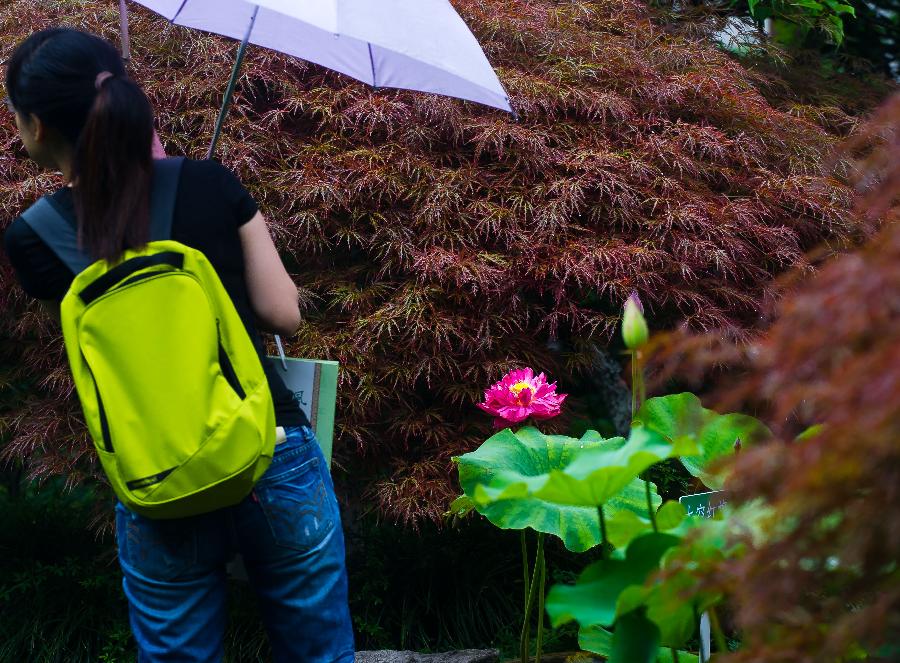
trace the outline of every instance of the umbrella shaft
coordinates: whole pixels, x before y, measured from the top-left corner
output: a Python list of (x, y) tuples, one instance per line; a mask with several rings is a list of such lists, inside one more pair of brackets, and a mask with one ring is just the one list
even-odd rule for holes
[(239, 47), (238, 51), (226, 92), (217, 119), (212, 140), (209, 147), (207, 155), (207, 159), (211, 159), (214, 152), (223, 127), (225, 118), (233, 96), (239, 74), (240, 69), (254, 24), (259, 7), (255, 6), (249, 24)]
[(129, 25), (128, 12), (125, 0), (119, 0), (120, 22), (120, 30), (122, 53), (123, 60), (128, 61), (130, 60), (130, 48)]

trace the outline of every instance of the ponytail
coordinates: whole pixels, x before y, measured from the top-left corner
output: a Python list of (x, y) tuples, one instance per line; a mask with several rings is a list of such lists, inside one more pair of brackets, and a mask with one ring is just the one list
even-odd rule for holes
[(149, 239), (149, 206), (153, 170), (151, 151), (153, 131), (152, 109), (144, 93), (127, 75), (121, 57), (112, 45), (99, 37), (73, 29), (55, 28), (34, 33), (16, 48), (7, 65), (6, 89), (16, 110), (26, 117), (33, 114), (71, 146), (73, 151), (73, 194), (78, 224), (80, 246), (95, 259), (116, 260), (123, 250), (143, 246)]
[(76, 184), (73, 191), (79, 226), (79, 241), (94, 259), (115, 260), (123, 249), (143, 246), (149, 239), (149, 204), (153, 169), (151, 152), (153, 119), (150, 105), (144, 94), (135, 83), (123, 76), (104, 76), (102, 71), (96, 78), (98, 90), (76, 145), (73, 171)]

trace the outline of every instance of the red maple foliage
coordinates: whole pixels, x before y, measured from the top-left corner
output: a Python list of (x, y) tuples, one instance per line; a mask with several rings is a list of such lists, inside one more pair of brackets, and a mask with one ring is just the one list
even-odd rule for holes
[[(820, 168), (832, 144), (855, 124), (853, 115), (872, 102), (857, 81), (844, 97), (793, 91), (764, 59), (740, 62), (717, 47), (711, 36), (716, 21), (679, 21), (636, 0), (458, 0), (454, 4), (472, 28), (509, 91), (519, 118), (434, 95), (371, 89), (316, 66), (254, 48), (249, 54), (219, 153), (257, 197), (292, 268), (305, 314), (304, 326), (287, 347), (292, 355), (336, 359), (342, 364), (335, 459), (383, 515), (408, 523), (439, 518), (454, 493), (450, 456), (473, 449), (490, 430), (490, 421), (474, 408), (482, 389), (510, 369), (528, 364), (570, 384), (590, 369), (596, 348), (608, 344), (624, 299), (636, 289), (659, 326), (686, 319), (693, 328), (745, 327), (756, 320), (774, 274), (806, 264), (806, 251), (824, 240), (839, 245), (860, 233), (850, 209), (850, 189)], [(0, 415), (9, 436), (2, 458), (24, 461), (33, 479), (63, 473), (73, 481), (95, 472), (73, 400), (58, 338), (23, 299), (5, 266), (0, 291), (3, 353), (14, 361), (8, 372), (30, 386), (29, 397)], [(233, 42), (169, 26), (146, 11), (133, 11), (133, 75), (145, 85), (158, 111), (159, 130), (170, 153), (203, 155), (234, 52)], [(70, 22), (116, 39), (116, 4), (94, 0), (66, 3), (9, 0), (0, 18), (2, 54), (37, 27)], [(9, 118), (0, 125), (0, 198), (5, 222), (55, 182), (25, 160)]]

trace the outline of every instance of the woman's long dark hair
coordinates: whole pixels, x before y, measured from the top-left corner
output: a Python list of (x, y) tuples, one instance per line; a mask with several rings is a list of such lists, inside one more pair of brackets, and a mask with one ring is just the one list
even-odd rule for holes
[(55, 28), (34, 33), (18, 46), (9, 60), (6, 75), (7, 94), (19, 114), (26, 118), (34, 114), (49, 128), (56, 130), (74, 148), (73, 191), (81, 245), (95, 259), (115, 260), (124, 249), (140, 247), (149, 240), (149, 202), (153, 169), (151, 151), (153, 118), (151, 106), (143, 91), (128, 77), (119, 53), (110, 43), (96, 36), (73, 29)]

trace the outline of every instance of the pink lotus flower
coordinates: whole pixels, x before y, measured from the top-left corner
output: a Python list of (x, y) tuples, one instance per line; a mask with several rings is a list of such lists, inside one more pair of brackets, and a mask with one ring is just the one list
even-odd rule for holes
[(557, 416), (560, 412), (560, 407), (567, 395), (556, 393), (556, 383), (548, 384), (544, 373), (535, 376), (531, 367), (512, 371), (485, 391), (485, 401), (476, 405), (482, 410), (495, 416), (494, 423), (498, 428), (508, 423), (518, 423), (529, 417), (537, 419), (547, 419)]

